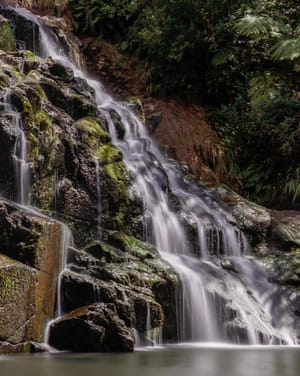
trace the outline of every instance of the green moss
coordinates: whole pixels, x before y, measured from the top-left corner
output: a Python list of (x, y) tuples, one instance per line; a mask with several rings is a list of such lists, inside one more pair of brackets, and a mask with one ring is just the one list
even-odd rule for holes
[(158, 253), (156, 249), (151, 245), (149, 243), (145, 243), (135, 238), (120, 232), (114, 232), (110, 234), (109, 240), (113, 246), (120, 248), (124, 252), (126, 252), (135, 256), (142, 260), (147, 259), (152, 259), (158, 257)]
[(51, 175), (41, 179), (33, 185), (32, 191), (33, 195), (37, 198), (37, 206), (42, 209), (48, 212), (52, 210), (52, 205), (53, 199), (55, 195), (55, 179), (54, 175)]
[(127, 192), (129, 181), (129, 177), (125, 166), (123, 162), (122, 161), (120, 162), (110, 163), (104, 166), (104, 169), (107, 174), (112, 181), (115, 188), (118, 191), (119, 195), (125, 194), (125, 192)]
[(11, 71), (11, 73), (15, 76), (15, 80), (17, 81), (21, 81), (21, 80), (23, 77), (22, 73), (20, 71), (17, 67), (11, 66), (10, 65)]
[(9, 86), (9, 79), (5, 74), (1, 73), (0, 74), (0, 88), (3, 88)]
[(48, 130), (52, 125), (52, 119), (47, 113), (43, 111), (40, 111), (35, 114), (35, 119), (38, 125), (39, 124), (40, 131)]
[(24, 55), (25, 59), (29, 60), (30, 61), (38, 61), (39, 59), (39, 57), (31, 51), (27, 50), (29, 51), (25, 51)]
[[(22, 279), (21, 273), (19, 269), (12, 266), (12, 267), (1, 268), (0, 271), (0, 295), (1, 301), (8, 301), (13, 299), (14, 300), (18, 299), (19, 294), (18, 287), (18, 282), (21, 277)], [(9, 265), (12, 261), (8, 261)]]
[(106, 145), (101, 145), (96, 154), (96, 156), (99, 160), (102, 165), (110, 164), (116, 162), (118, 162), (122, 160), (122, 155), (119, 149), (111, 145), (105, 144)]
[(109, 134), (105, 131), (103, 129), (96, 119), (92, 117), (84, 117), (79, 120), (74, 124), (80, 133), (82, 141), (88, 145), (93, 151), (102, 144), (100, 143), (107, 143), (111, 141)]
[(29, 117), (33, 116), (33, 111), (32, 106), (29, 100), (27, 98), (23, 100), (23, 116)]

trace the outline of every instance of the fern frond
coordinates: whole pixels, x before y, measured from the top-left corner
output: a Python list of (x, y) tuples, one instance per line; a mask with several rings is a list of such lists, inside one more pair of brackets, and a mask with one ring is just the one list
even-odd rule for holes
[(258, 39), (271, 35), (278, 35), (289, 30), (288, 25), (285, 25), (277, 21), (270, 17), (264, 16), (247, 15), (238, 22), (236, 26), (236, 31), (241, 35), (249, 37), (254, 37)]
[(256, 76), (249, 81), (249, 86), (248, 93), (250, 100), (251, 105), (253, 109), (259, 109), (261, 105), (267, 104), (269, 102), (276, 96), (278, 89), (278, 77), (271, 72), (266, 71), (261, 74)]
[(233, 55), (231, 51), (227, 49), (221, 49), (213, 56), (211, 61), (212, 65), (216, 66), (220, 66), (225, 64), (229, 61), (233, 59)]
[(273, 46), (271, 48), (269, 51), (271, 55), (271, 59), (275, 61), (291, 60), (291, 61), (296, 59), (300, 57), (300, 37), (297, 38), (289, 39), (282, 40), (278, 42)]

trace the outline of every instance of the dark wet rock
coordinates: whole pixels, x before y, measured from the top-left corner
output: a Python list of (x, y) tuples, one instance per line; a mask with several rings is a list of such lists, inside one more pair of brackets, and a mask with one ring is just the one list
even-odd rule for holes
[(231, 213), (236, 220), (238, 227), (243, 230), (248, 234), (252, 241), (253, 245), (255, 245), (264, 239), (270, 229), (271, 223), (271, 216), (269, 210), (259, 205), (249, 201), (243, 198), (229, 188), (224, 186), (221, 186), (216, 189), (216, 192), (227, 205)]
[[(96, 116), (96, 108), (95, 104), (88, 99), (81, 95), (76, 92), (70, 88), (59, 87), (56, 82), (49, 79), (45, 80), (41, 80), (40, 84), (50, 102), (55, 106), (64, 109), (75, 121), (85, 116)], [(65, 70), (62, 68), (63, 72)]]
[(47, 351), (47, 347), (40, 343), (31, 341), (32, 342), (26, 342), (15, 344), (9, 343), (11, 342), (6, 342), (0, 341), (0, 354), (8, 354), (33, 353), (39, 353)]
[(141, 334), (152, 328), (164, 328), (165, 339), (174, 340), (177, 336), (174, 322), (175, 302), (175, 290), (179, 282), (178, 277), (167, 263), (162, 260), (154, 247), (119, 232), (106, 234), (107, 240), (110, 244), (98, 241), (92, 242), (83, 250), (70, 249), (68, 260), (69, 264), (69, 271), (64, 272), (62, 279), (64, 310), (66, 312), (84, 305), (88, 305), (99, 301), (114, 304), (119, 317), (123, 319), (128, 327), (133, 325)]
[[(29, 158), (31, 169), (31, 202), (49, 214), (55, 211), (61, 219), (67, 222), (74, 231), (77, 244), (83, 245), (96, 237), (99, 211), (101, 205), (101, 227), (113, 230), (120, 230), (133, 234), (141, 233), (141, 219), (142, 205), (131, 186), (130, 178), (123, 162), (121, 152), (112, 145), (107, 129), (105, 117), (98, 112), (93, 100), (93, 94), (84, 80), (75, 78), (70, 70), (50, 59), (43, 60), (29, 52), (20, 51), (13, 54), (1, 54), (0, 58), (4, 68), (1, 82), (5, 93), (10, 87), (12, 103), (22, 116), (23, 123), (29, 146)], [(3, 147), (0, 157), (1, 165), (0, 190), (6, 197), (14, 199), (15, 176), (11, 157), (18, 134), (13, 124), (13, 119), (3, 113), (0, 119), (0, 141)], [(23, 62), (32, 62), (31, 69), (22, 70)], [(101, 192), (101, 202), (99, 202), (99, 192)]]
[(67, 350), (77, 352), (129, 352), (133, 351), (134, 343), (134, 339), (132, 331), (126, 327), (123, 321), (119, 319), (114, 310), (114, 306), (101, 303), (94, 305), (77, 309), (55, 321), (51, 326), (50, 336), (49, 341), (50, 345), (60, 350)]
[(11, 157), (14, 152), (14, 148), (16, 140), (19, 135), (15, 128), (12, 124), (12, 119), (10, 115), (1, 112), (0, 117), (0, 138), (1, 142), (0, 155), (0, 187), (2, 194), (9, 198), (15, 199), (17, 193), (16, 190), (16, 179), (15, 174), (7, 174), (8, 165), (12, 167), (12, 159)]
[(271, 213), (272, 217), (272, 235), (274, 239), (278, 242), (285, 248), (300, 248), (300, 213), (295, 211), (277, 211), (273, 210)]
[(117, 293), (114, 284), (105, 282), (86, 275), (81, 275), (75, 272), (67, 271), (62, 275), (63, 305), (63, 311), (68, 312), (74, 309), (97, 302), (114, 303), (117, 298)]
[(49, 317), (53, 316), (54, 312), (57, 281), (60, 261), (61, 237), (62, 229), (59, 223), (29, 213), (4, 200), (0, 200), (0, 224), (1, 228), (0, 239), (0, 341), (6, 341), (14, 345), (27, 341), (42, 341), (45, 325)]

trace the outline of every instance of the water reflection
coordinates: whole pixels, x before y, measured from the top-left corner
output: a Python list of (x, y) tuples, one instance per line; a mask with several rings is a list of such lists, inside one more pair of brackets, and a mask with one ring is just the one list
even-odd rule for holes
[(102, 354), (98, 355), (86, 354), (55, 354), (27, 356), (14, 356), (0, 357), (0, 363), (1, 375), (10, 376), (83, 376), (87, 375), (124, 376), (300, 376), (300, 348), (286, 348), (274, 347), (270, 348), (232, 347), (216, 348), (175, 346), (170, 348), (151, 350), (141, 350), (131, 354)]

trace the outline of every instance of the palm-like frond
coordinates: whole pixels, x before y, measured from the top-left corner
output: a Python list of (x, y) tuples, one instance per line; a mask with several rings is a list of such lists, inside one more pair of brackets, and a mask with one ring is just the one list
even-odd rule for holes
[(294, 201), (300, 197), (300, 168), (298, 167), (291, 176), (290, 174), (288, 175), (286, 183), (284, 185), (283, 189), (283, 193), (291, 195), (292, 195), (293, 202)]
[(290, 31), (289, 25), (285, 25), (282, 23), (277, 21), (270, 17), (265, 16), (247, 15), (238, 22), (236, 26), (236, 31), (241, 35), (250, 37), (254, 37), (257, 39), (263, 38), (263, 37), (272, 35), (273, 36), (280, 35)]
[(270, 71), (266, 71), (261, 74), (256, 76), (250, 80), (249, 85), (248, 94), (250, 98), (250, 102), (253, 109), (259, 109), (263, 105), (268, 103), (276, 96), (278, 89), (278, 77)]
[(296, 38), (281, 40), (271, 47), (270, 51), (269, 51), (271, 55), (271, 59), (277, 61), (290, 60), (294, 60), (300, 57), (300, 37), (299, 37), (297, 38)]

